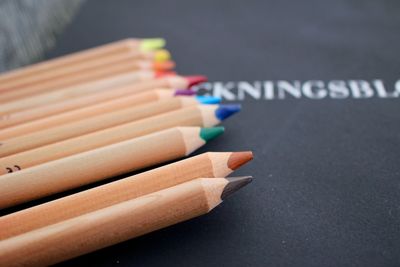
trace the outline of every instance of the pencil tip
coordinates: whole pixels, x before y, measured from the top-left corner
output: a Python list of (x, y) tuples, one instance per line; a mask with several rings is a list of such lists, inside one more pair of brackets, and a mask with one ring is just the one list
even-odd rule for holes
[(217, 104), (221, 102), (221, 98), (217, 97), (207, 96), (197, 96), (196, 98), (198, 102), (202, 103), (203, 104)]
[(200, 133), (200, 137), (206, 142), (207, 142), (219, 136), (223, 133), (224, 133), (225, 129), (224, 127), (211, 127), (209, 128), (201, 128)]
[(165, 49), (159, 49), (161, 50), (156, 50), (154, 54), (154, 60), (157, 61), (161, 62), (170, 60), (171, 59), (171, 55), (169, 51)]
[(196, 94), (196, 92), (192, 90), (188, 89), (179, 89), (175, 90), (174, 96), (192, 96)]
[(156, 71), (155, 74), (155, 78), (161, 78), (171, 76), (176, 76), (177, 74), (176, 72), (172, 71)]
[(250, 151), (245, 151), (241, 152), (232, 152), (232, 153), (229, 158), (227, 164), (229, 169), (234, 170), (238, 169), (239, 167), (243, 165), (249, 161), (253, 159), (253, 153)]
[(227, 118), (240, 111), (241, 107), (241, 105), (239, 104), (230, 104), (226, 105), (219, 105), (219, 106), (215, 112), (217, 118), (221, 121), (226, 119)]
[(245, 176), (241, 177), (232, 177), (224, 178), (228, 180), (228, 183), (223, 190), (222, 194), (221, 195), (221, 199), (223, 200), (243, 187), (250, 183), (253, 179), (251, 176)]
[(175, 62), (170, 60), (166, 61), (162, 61), (156, 62), (158, 61), (153, 62), (153, 69), (156, 71), (167, 71), (172, 69), (175, 68)]
[(188, 88), (189, 88), (194, 85), (196, 85), (200, 83), (206, 82), (208, 80), (206, 76), (200, 75), (195, 75), (191, 76), (185, 76), (183, 77), (187, 80), (188, 84)]
[(153, 51), (164, 47), (166, 43), (165, 39), (161, 38), (144, 38), (146, 39), (142, 39), (140, 45), (140, 50), (143, 51)]

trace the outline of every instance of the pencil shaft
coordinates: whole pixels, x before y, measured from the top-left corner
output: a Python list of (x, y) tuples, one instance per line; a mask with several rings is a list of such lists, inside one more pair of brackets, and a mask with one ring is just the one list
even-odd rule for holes
[[(202, 126), (206, 127), (213, 126), (217, 124), (205, 124), (203, 118), (201, 110), (197, 107), (188, 107), (183, 109), (155, 116), (149, 118), (120, 125), (62, 141), (16, 154), (14, 158), (26, 162), (35, 161), (34, 165), (78, 153), (90, 150), (99, 147), (122, 141), (154, 132), (173, 127), (182, 126)], [(3, 150), (4, 147), (0, 146), (0, 152), (3, 156), (19, 149), (19, 148), (8, 145), (9, 149)], [(6, 159), (9, 160), (8, 157), (0, 160)]]
[[(0, 240), (64, 220), (86, 213), (106, 207), (134, 198), (173, 186), (191, 180), (202, 177), (225, 177), (233, 171), (230, 161), (235, 158), (236, 153), (226, 152), (218, 153), (206, 153), (170, 164), (145, 172), (120, 180), (101, 186), (49, 202), (5, 216), (0, 217)], [(243, 158), (241, 163), (244, 163), (251, 159), (251, 155)]]
[[(104, 147), (51, 162), (6, 175), (0, 176), (1, 192), (6, 194), (0, 196), (0, 207), (10, 206), (25, 202), (66, 190), (81, 186), (107, 178), (178, 158), (186, 155), (190, 152), (206, 143), (200, 137), (200, 128), (194, 127), (187, 129), (171, 129)], [(186, 142), (191, 142), (191, 148), (186, 147)]]
[(0, 83), (17, 79), (31, 75), (36, 75), (41, 72), (46, 72), (51, 70), (65, 67), (73, 65), (80, 62), (85, 62), (96, 58), (100, 55), (113, 55), (122, 53), (126, 53), (132, 50), (138, 50), (140, 40), (128, 39), (123, 40), (104, 45), (74, 53), (53, 59), (45, 61), (14, 70), (8, 72), (0, 75)]
[(121, 97), (128, 96), (136, 94), (136, 99), (146, 102), (146, 100), (149, 98), (144, 96), (145, 92), (136, 92), (134, 85), (125, 86), (114, 88), (111, 90), (106, 90), (89, 94), (74, 98), (47, 105), (40, 106), (32, 109), (27, 110), (23, 110), (19, 112), (9, 114), (5, 114), (1, 117), (0, 115), (0, 128), (4, 128), (41, 118), (48, 116), (57, 114), (75, 109), (89, 106), (112, 100)]
[(215, 179), (198, 179), (144, 196), (139, 198), (120, 203), (116, 205), (90, 213), (13, 238), (0, 242), (0, 263), (7, 265), (19, 264), (36, 265), (44, 265), (53, 264), (68, 259), (102, 248), (160, 229), (206, 213), (221, 202), (221, 194), (228, 182), (226, 179), (217, 178)]
[(102, 56), (97, 57), (92, 60), (82, 62), (79, 64), (68, 66), (68, 65), (62, 68), (57, 68), (43, 72), (38, 73), (33, 76), (24, 76), (18, 79), (0, 83), (0, 90), (16, 90), (29, 87), (33, 85), (44, 81), (65, 79), (67, 77), (77, 73), (107, 67), (111, 64), (118, 64), (123, 61), (129, 59), (133, 61), (137, 60), (142, 61), (140, 60), (150, 61), (150, 63), (153, 59), (152, 54), (138, 51), (130, 51), (123, 54), (114, 54)]
[(21, 89), (17, 90), (13, 90), (7, 91), (1, 94), (0, 102), (2, 103), (17, 99), (30, 96), (36, 94), (52, 91), (61, 89), (66, 87), (75, 85), (81, 83), (104, 79), (106, 77), (111, 77), (117, 75), (129, 73), (134, 73), (141, 68), (137, 61), (128, 61), (120, 64), (114, 64), (106, 68), (96, 69), (85, 72), (75, 74), (71, 77), (66, 77), (65, 79), (53, 81), (52, 80), (46, 81)]
[[(39, 131), (81, 120), (83, 120), (108, 113), (118, 115), (116, 111), (125, 109), (129, 109), (135, 111), (134, 109), (139, 106), (148, 104), (153, 101), (170, 98), (172, 98), (174, 93), (172, 90), (154, 90), (140, 94), (133, 94), (129, 96), (119, 98), (102, 103), (70, 111), (26, 123), (5, 129), (0, 130), (0, 139), (4, 140)], [(113, 120), (113, 124), (118, 123), (122, 118), (120, 117)], [(150, 115), (158, 114), (157, 110), (152, 110)], [(154, 106), (148, 106), (151, 108)]]
[(187, 105), (195, 105), (199, 103), (193, 99), (176, 98), (171, 98), (144, 105), (137, 107), (128, 108), (107, 113), (81, 120), (75, 121), (39, 131), (13, 138), (1, 141), (0, 156), (5, 156), (14, 154), (36, 148), (42, 146), (71, 138), (80, 136), (122, 124), (138, 122), (135, 128), (137, 130), (144, 125), (150, 124), (143, 118), (148, 118), (152, 116), (179, 109)]
[(151, 71), (137, 71), (130, 73), (126, 73), (109, 77), (95, 81), (84, 82), (84, 83), (67, 87), (63, 89), (33, 95), (4, 103), (0, 107), (0, 114), (10, 114), (25, 110), (29, 110), (33, 108), (54, 103), (58, 103), (63, 100), (74, 99), (83, 96), (101, 92), (108, 90), (120, 88), (126, 86), (130, 86), (144, 81), (153, 79), (155, 77), (155, 73)]

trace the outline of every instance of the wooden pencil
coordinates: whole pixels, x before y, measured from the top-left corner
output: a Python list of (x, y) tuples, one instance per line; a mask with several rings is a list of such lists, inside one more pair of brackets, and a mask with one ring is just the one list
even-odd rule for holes
[[(85, 71), (96, 68), (98, 69), (111, 64), (118, 64), (123, 61), (128, 60), (143, 62), (161, 62), (170, 60), (170, 53), (166, 50), (162, 50), (145, 52), (139, 51), (135, 51), (125, 54), (112, 55), (108, 57), (100, 57), (90, 61), (84, 62), (78, 65), (66, 66), (61, 68), (39, 73), (33, 76), (25, 76), (18, 79), (4, 82), (0, 82), (0, 92), (5, 91), (22, 89), (38, 83), (40, 82), (59, 79), (63, 79), (67, 76), (76, 73)], [(144, 68), (151, 68), (151, 64), (145, 64)]]
[(127, 108), (97, 115), (89, 118), (79, 120), (42, 130), (38, 129), (31, 133), (28, 132), (20, 136), (2, 140), (0, 148), (0, 156), (6, 156), (25, 151), (46, 145), (98, 131), (123, 124), (130, 123), (157, 115), (165, 113), (186, 107), (198, 105), (200, 101), (193, 97), (176, 97), (174, 98), (166, 99), (143, 105), (136, 107)]
[[(102, 68), (89, 70), (68, 75), (62, 79), (52, 80), (45, 81), (30, 85), (28, 87), (16, 90), (9, 90), (2, 93), (1, 94), (0, 102), (3, 103), (30, 96), (37, 94), (54, 91), (82, 83), (100, 80), (105, 78), (123, 74), (134, 73), (140, 70), (147, 69), (148, 64), (149, 62), (142, 62), (126, 60), (117, 64), (111, 64)], [(155, 65), (157, 66), (167, 66), (168, 70), (174, 68), (174, 63), (163, 62), (163, 65), (159, 62)], [(154, 67), (150, 62), (150, 69)]]
[[(3, 120), (0, 124), (0, 139), (4, 139), (19, 136), (30, 131), (34, 131), (35, 128), (46, 127), (41, 129), (49, 128), (66, 123), (82, 119), (109, 112), (131, 107), (135, 107), (164, 99), (166, 99), (181, 95), (185, 90), (159, 89), (155, 89), (135, 94), (135, 93), (125, 95), (105, 101), (99, 101), (90, 105), (92, 102), (88, 105), (81, 105), (71, 110), (68, 109), (63, 112), (58, 112), (53, 115), (50, 109), (34, 109), (30, 111), (20, 112), (20, 116), (16, 116), (8, 117), (8, 120)], [(97, 94), (89, 96), (89, 99), (95, 98)], [(80, 101), (79, 97), (76, 101), (71, 102), (73, 103)], [(113, 91), (107, 91), (106, 94)], [(36, 116), (32, 116), (33, 112)], [(59, 105), (54, 106), (59, 108)], [(70, 102), (64, 102), (67, 104)]]
[(136, 51), (126, 54), (116, 55), (112, 55), (106, 58), (102, 57), (87, 62), (83, 62), (77, 66), (67, 66), (63, 68), (40, 73), (36, 75), (32, 76), (21, 77), (20, 79), (7, 82), (0, 83), (0, 92), (3, 91), (16, 90), (30, 87), (34, 84), (43, 83), (44, 81), (67, 80), (65, 79), (77, 73), (84, 72), (95, 69), (107, 68), (114, 64), (119, 64), (127, 61), (150, 62), (147, 64), (142, 64), (138, 66), (141, 68), (150, 68), (153, 66), (149, 63), (155, 61), (159, 62), (162, 58), (161, 62), (169, 60), (170, 53), (165, 50), (159, 50), (161, 51), (147, 52)]
[(89, 213), (12, 238), (0, 241), (0, 263), (5, 266), (45, 266), (53, 264), (134, 238), (177, 223), (208, 213), (222, 202), (227, 197), (250, 182), (252, 177), (234, 177), (230, 178), (201, 178), (153, 193), (139, 198), (133, 199), (99, 210)]
[(124, 86), (115, 89), (102, 91), (97, 93), (90, 94), (58, 102), (51, 104), (40, 106), (34, 108), (0, 116), (0, 129), (2, 129), (49, 116), (54, 115), (73, 110), (107, 102), (112, 101), (118, 98), (129, 97), (136, 94), (135, 99), (137, 100), (136, 104), (151, 102), (159, 99), (158, 94), (153, 90), (142, 92), (137, 92), (130, 86)]
[(201, 146), (207, 141), (214, 138), (223, 133), (223, 127), (208, 128), (192, 127), (182, 127), (180, 128), (174, 128), (118, 143), (53, 161), (7, 175), (0, 176), (1, 192), (7, 192), (5, 196), (0, 196), (0, 208), (7, 207), (22, 203), (95, 182), (117, 175), (137, 170), (171, 160), (186, 156)]
[(7, 82), (14, 81), (29, 76), (35, 76), (44, 73), (48, 73), (55, 70), (59, 70), (60, 68), (73, 67), (86, 62), (97, 59), (100, 57), (110, 56), (120, 54), (126, 54), (135, 51), (152, 51), (161, 48), (165, 45), (165, 40), (158, 38), (154, 39), (126, 39), (93, 48), (70, 54), (60, 57), (24, 67), (4, 73), (0, 75), (0, 84), (4, 84)]
[(14, 169), (22, 169), (33, 166), (64, 157), (94, 149), (103, 146), (123, 141), (172, 127), (183, 126), (190, 126), (211, 127), (216, 125), (228, 117), (239, 111), (240, 106), (234, 105), (197, 105), (140, 120), (120, 125), (110, 128), (55, 143), (5, 157), (0, 158), (0, 168), (3, 172), (8, 171), (7, 167), (14, 166), (19, 166)]
[[(107, 207), (154, 192), (180, 184), (197, 178), (206, 177), (225, 177), (244, 164), (251, 160), (253, 156), (251, 152), (213, 152), (205, 153), (132, 176), (90, 189), (48, 202), (4, 216), (0, 217), (0, 240), (1, 240), (24, 233), (87, 213)], [(49, 186), (54, 185), (50, 180)], [(33, 184), (34, 180), (29, 183)]]
[(0, 114), (11, 114), (19, 111), (31, 109), (39, 106), (51, 104), (70, 99), (75, 99), (78, 97), (94, 93), (101, 92), (134, 84), (149, 80), (155, 79), (157, 74), (153, 71), (149, 71), (140, 71), (107, 77), (100, 80), (88, 82), (58, 90), (34, 95), (18, 99), (4, 103), (0, 106)]
[[(8, 91), (3, 91), (0, 95), (6, 99), (2, 102), (8, 101), (7, 98), (18, 98), (36, 94), (49, 92), (65, 88), (87, 82), (90, 82), (114, 76), (123, 74), (149, 70), (158, 71), (165, 71), (173, 69), (175, 66), (175, 62), (171, 61), (157, 62), (152, 62), (140, 60), (132, 60), (132, 58), (125, 58), (119, 62), (112, 62), (101, 67), (84, 70), (77, 72), (61, 75), (60, 77), (52, 79), (34, 82), (30, 82), (20, 87), (8, 87)], [(14, 92), (18, 90), (18, 94)]]
[[(142, 94), (147, 96), (147, 102), (153, 102), (152, 99), (156, 100), (153, 104), (139, 102), (136, 94), (125, 97), (121, 97), (113, 100), (55, 115), (12, 127), (0, 130), (0, 139), (3, 140), (14, 138), (24, 135), (31, 134), (38, 131), (43, 131), (50, 128), (67, 124), (71, 125), (70, 127), (77, 128), (79, 124), (70, 124), (68, 123), (84, 120), (88, 126), (94, 122), (88, 118), (93, 118), (95, 122), (100, 122), (96, 127), (92, 127), (90, 131), (101, 129), (98, 127), (105, 128), (119, 124), (128, 120), (134, 120), (154, 115), (198, 103), (211, 104), (215, 104), (220, 102), (220, 98), (210, 97), (190, 97), (183, 98), (179, 96), (180, 91), (174, 91), (169, 89), (148, 91)], [(166, 100), (178, 95), (178, 100)], [(146, 112), (142, 112), (147, 108)], [(82, 134), (82, 132), (75, 134)], [(142, 96), (139, 100), (143, 99)], [(69, 127), (67, 126), (64, 129)]]

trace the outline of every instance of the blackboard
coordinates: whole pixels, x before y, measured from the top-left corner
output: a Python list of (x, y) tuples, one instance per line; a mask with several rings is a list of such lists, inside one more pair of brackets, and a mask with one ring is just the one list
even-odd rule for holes
[(400, 95), (399, 71), (400, 61), (400, 3), (396, 1), (317, 0), (297, 1), (154, 1), (91, 1), (85, 4), (75, 19), (60, 37), (56, 48), (48, 53), (49, 58), (129, 37), (165, 37), (178, 65), (178, 72), (184, 74), (206, 74), (211, 83), (198, 90), (203, 93), (223, 95), (226, 103), (242, 103), (243, 109), (241, 113), (225, 122), (227, 133), (197, 152), (253, 150), (255, 157), (253, 161), (238, 171), (234, 175), (252, 175), (256, 178), (254, 182), (208, 215), (65, 262), (62, 266), (303, 266), (400, 266)]

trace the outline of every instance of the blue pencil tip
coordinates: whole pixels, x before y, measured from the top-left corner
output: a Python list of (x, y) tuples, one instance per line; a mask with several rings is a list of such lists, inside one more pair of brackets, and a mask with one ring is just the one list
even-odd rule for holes
[(220, 106), (216, 109), (215, 114), (218, 119), (222, 121), (223, 120), (240, 111), (241, 107), (241, 105), (239, 104), (229, 104), (225, 105), (218, 105)]
[(198, 101), (203, 104), (217, 104), (221, 102), (221, 98), (217, 97), (205, 96), (196, 96), (197, 101)]

